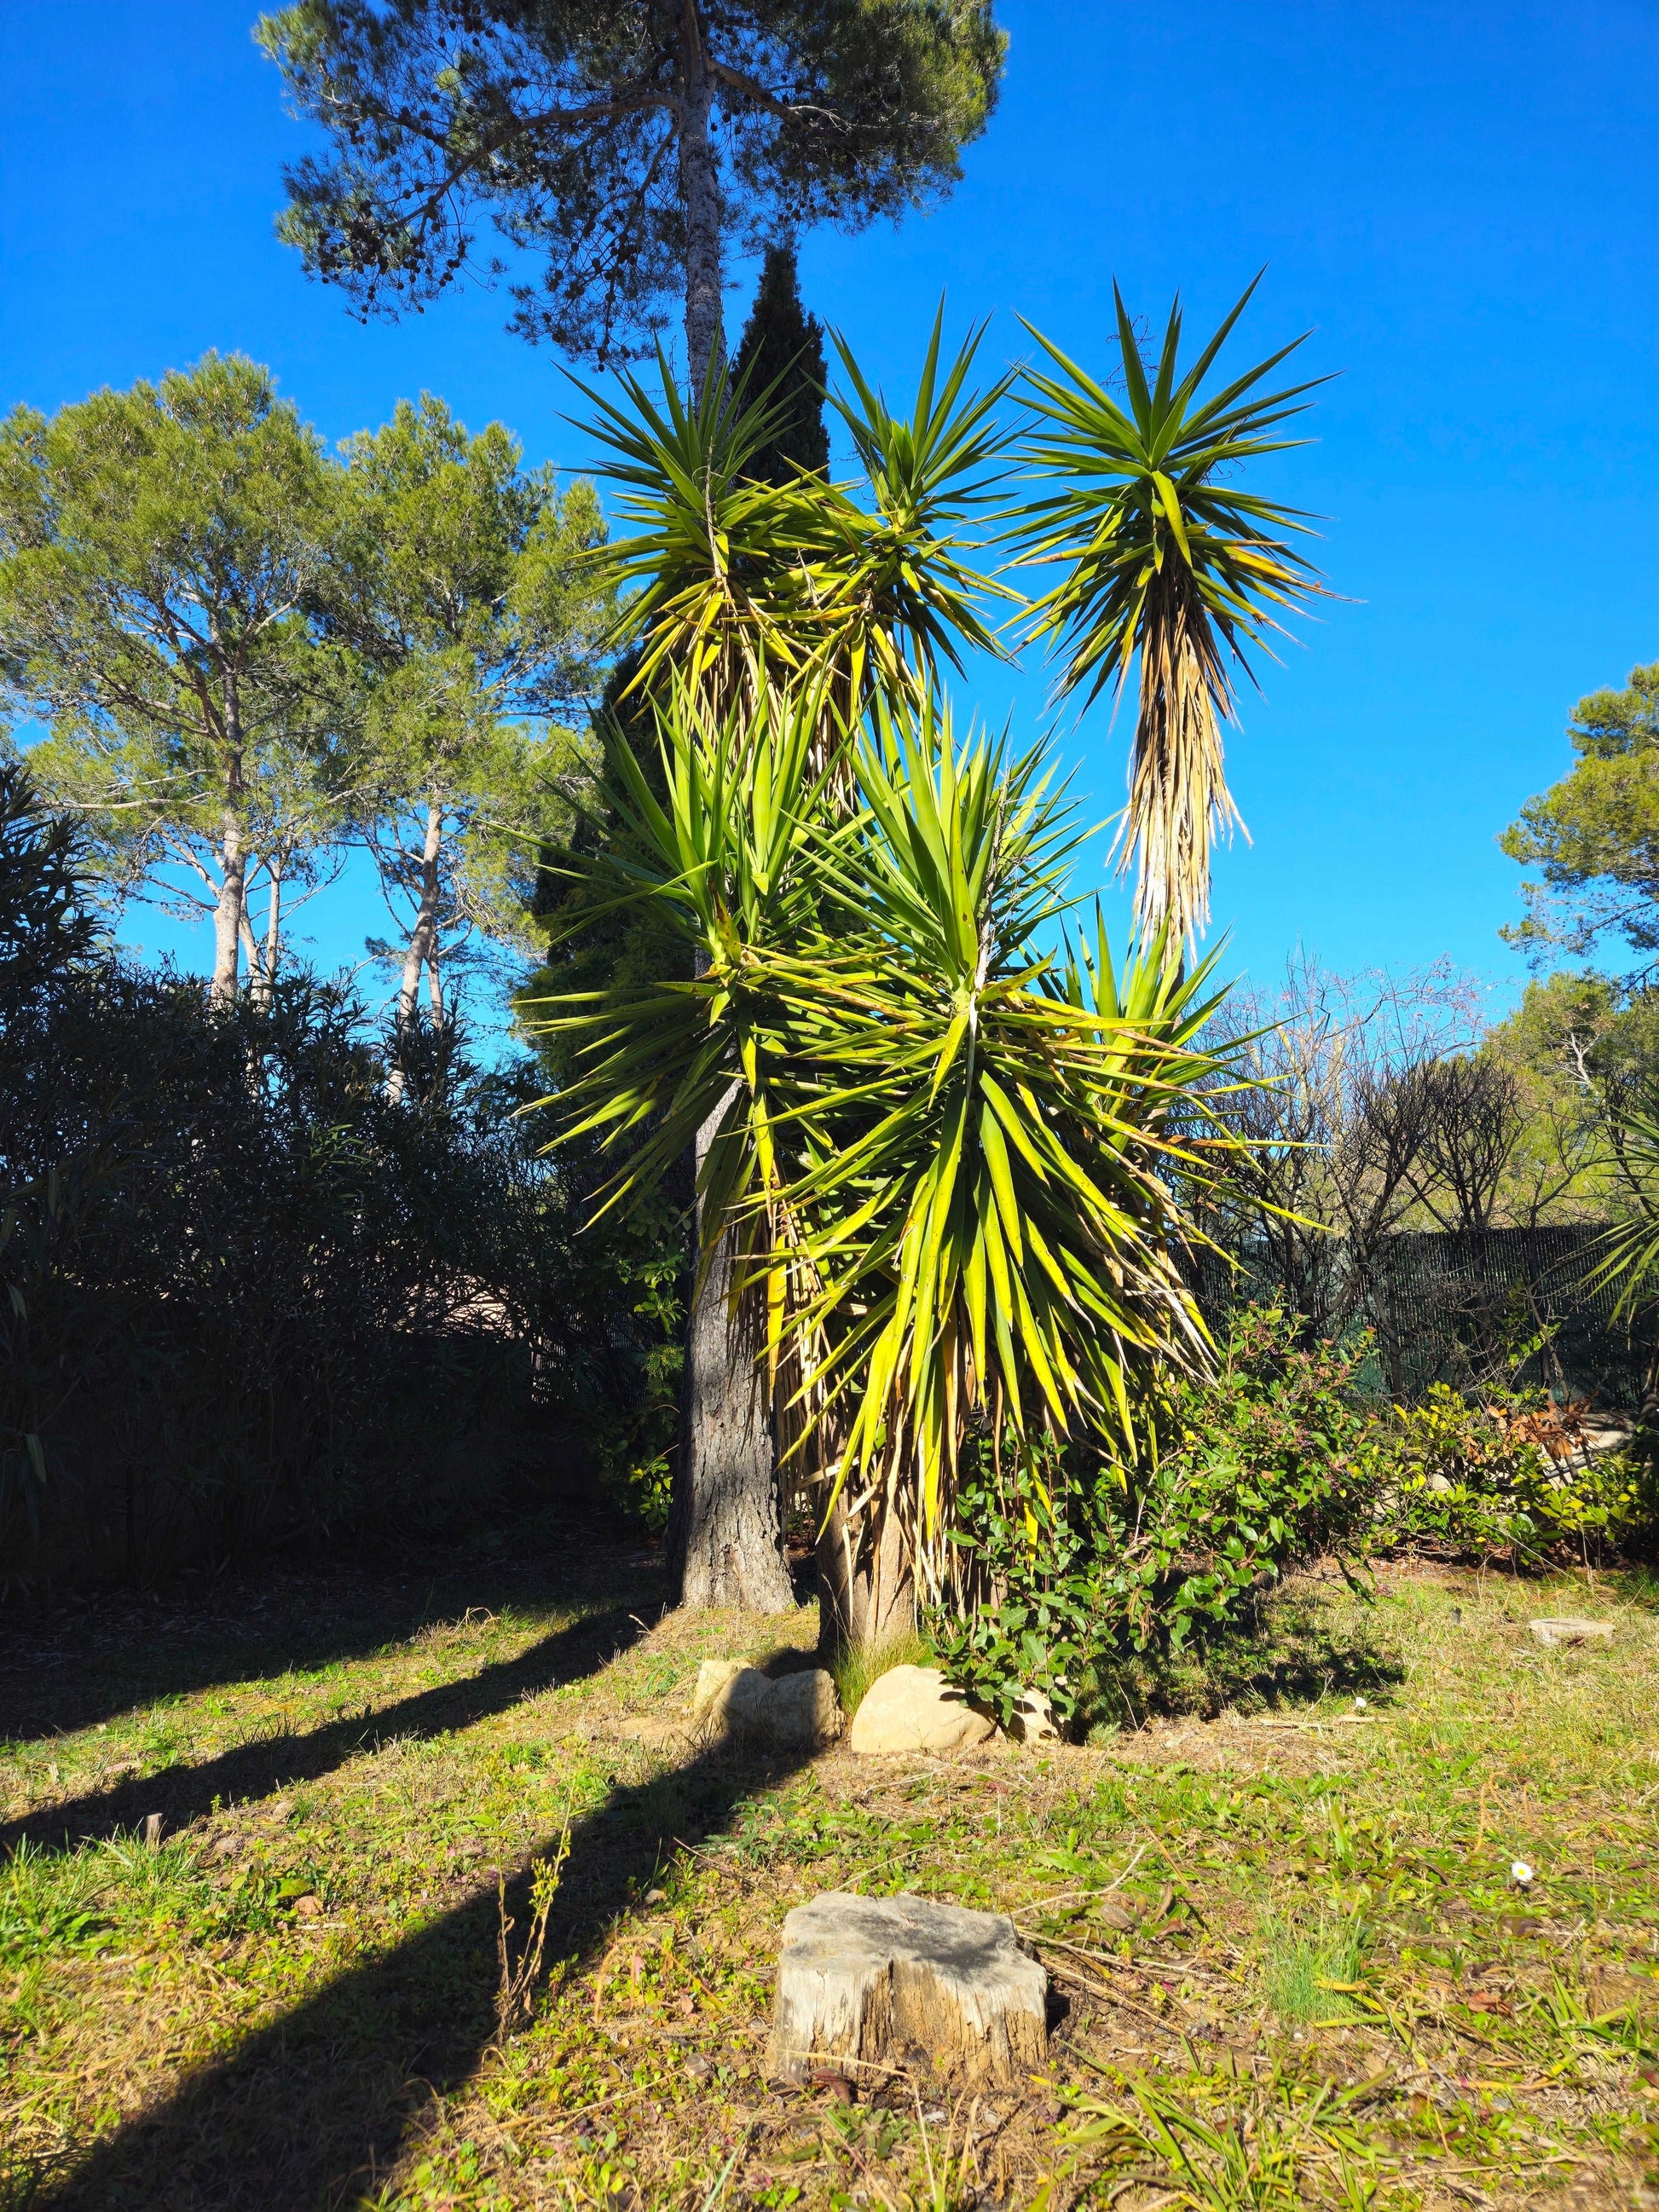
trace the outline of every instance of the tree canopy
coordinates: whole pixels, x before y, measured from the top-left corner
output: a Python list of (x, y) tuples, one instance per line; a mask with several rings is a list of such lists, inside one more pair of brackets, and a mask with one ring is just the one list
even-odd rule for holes
[(1606, 938), (1620, 938), (1639, 958), (1635, 976), (1652, 976), (1659, 953), (1659, 662), (1632, 669), (1625, 690), (1604, 689), (1580, 698), (1566, 734), (1580, 758), (1570, 774), (1529, 802), (1499, 841), (1504, 853), (1524, 866), (1542, 866), (1543, 880), (1522, 885), (1527, 918), (1503, 932), (1508, 942), (1543, 959), (1562, 952), (1582, 958)]
[(252, 945), (246, 904), (251, 875), (262, 865), (274, 886), (337, 831), (352, 776), (341, 661), (315, 637), (307, 608), (322, 586), (338, 520), (336, 475), (318, 439), (263, 368), (242, 357), (208, 356), (194, 368), (65, 407), (52, 418), (20, 407), (0, 427), (0, 666), (12, 707), (48, 721), (52, 738), (31, 757), (43, 793), (86, 822), (108, 874), (178, 896), (180, 879), (200, 886), (194, 904), (215, 917), (215, 996), (234, 995), (241, 944)]
[(744, 389), (769, 398), (772, 427), (768, 442), (747, 465), (752, 478), (775, 484), (785, 484), (804, 471), (822, 475), (829, 470), (830, 446), (824, 416), (826, 373), (822, 324), (805, 310), (799, 289), (797, 257), (793, 245), (783, 243), (768, 247), (757, 294), (733, 362), (733, 377)]
[(331, 157), (307, 156), (286, 173), (291, 198), (279, 228), (316, 275), (344, 286), (365, 313), (420, 307), (474, 264), (481, 215), (514, 254), (543, 258), (539, 277), (513, 282), (514, 328), (603, 366), (639, 356), (666, 323), (668, 301), (683, 295), (693, 379), (721, 344), (721, 249), (728, 236), (751, 250), (793, 228), (826, 219), (851, 228), (927, 204), (958, 179), (960, 149), (982, 130), (998, 94), (1005, 42), (988, 0), (630, 0), (623, 6), (568, 0), (304, 0), (261, 18), (255, 35), (283, 71), (297, 108), (332, 137)]

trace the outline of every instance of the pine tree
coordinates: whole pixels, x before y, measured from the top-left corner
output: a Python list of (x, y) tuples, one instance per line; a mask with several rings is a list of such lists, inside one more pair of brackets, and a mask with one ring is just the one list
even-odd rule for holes
[(756, 458), (750, 471), (756, 480), (779, 485), (790, 480), (799, 470), (824, 474), (829, 463), (829, 437), (823, 417), (823, 389), (826, 374), (821, 322), (805, 312), (799, 295), (796, 252), (792, 241), (769, 245), (755, 300), (734, 362), (734, 374), (751, 398), (768, 392), (779, 424), (774, 440)]

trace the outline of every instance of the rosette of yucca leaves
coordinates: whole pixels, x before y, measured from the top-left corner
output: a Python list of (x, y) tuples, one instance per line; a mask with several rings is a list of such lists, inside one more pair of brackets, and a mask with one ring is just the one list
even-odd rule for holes
[(595, 863), (598, 908), (653, 906), (695, 954), (696, 975), (542, 1000), (538, 1026), (565, 1030), (577, 1042), (578, 1079), (555, 1099), (567, 1139), (593, 1134), (618, 1163), (601, 1200), (607, 1206), (640, 1195), (687, 1153), (696, 1151), (704, 1265), (726, 1227), (740, 1223), (752, 1247), (751, 1200), (778, 1182), (771, 1136), (777, 1068), (797, 1045), (778, 965), (819, 937), (823, 867), (836, 848), (834, 831), (806, 832), (824, 817), (822, 780), (811, 763), (826, 711), (819, 688), (793, 690), (768, 681), (763, 662), (757, 699), (714, 713), (692, 681), (672, 669), (650, 708), (658, 757), (654, 778), (620, 732), (612, 739), (611, 800), (624, 832)]
[(777, 965), (802, 1059), (787, 1064), (778, 1118), (803, 1166), (772, 1211), (788, 1218), (801, 1279), (814, 1284), (792, 1317), (831, 1486), (850, 1486), (848, 1504), (900, 1515), (925, 1582), (937, 1592), (946, 1577), (957, 1462), (970, 1427), (1012, 1438), (1033, 1468), (1043, 1443), (1091, 1436), (1116, 1454), (1139, 1450), (1166, 1372), (1203, 1367), (1208, 1340), (1177, 1261), (1193, 1231), (1181, 1193), (1220, 1176), (1230, 1140), (1206, 1128), (1201, 1090), (1218, 1066), (1197, 1042), (1217, 1003), (1211, 962), (1182, 975), (1155, 942), (1115, 973), (1097, 920), (1092, 944), (1057, 951), (1076, 835), (1040, 750), (1017, 757), (981, 734), (958, 744), (944, 715), (878, 708), (858, 747), (859, 812), (818, 866), (841, 965), (787, 957)]
[(734, 1233), (733, 1295), (766, 1316), (747, 1332), (786, 1376), (799, 1462), (860, 1510), (897, 1514), (929, 1584), (945, 1575), (957, 1462), (970, 1428), (1012, 1437), (1033, 1464), (1045, 1442), (1091, 1435), (1119, 1454), (1140, 1448), (1164, 1372), (1203, 1365), (1206, 1338), (1177, 1262), (1191, 1230), (1183, 1193), (1221, 1174), (1227, 1139), (1207, 1124), (1201, 1089), (1217, 1066), (1197, 1041), (1215, 1005), (1212, 962), (1182, 975), (1156, 943), (1115, 972), (1098, 923), (1088, 946), (1064, 939), (1076, 829), (1040, 750), (1017, 757), (982, 733), (959, 742), (932, 700), (877, 702), (843, 750), (855, 776), (851, 811), (832, 813), (810, 763), (823, 701), (766, 687), (759, 711), (718, 718), (681, 682), (656, 708), (660, 791), (622, 743), (615, 750), (629, 845), (607, 863), (613, 898), (648, 901), (670, 915), (699, 956), (696, 978), (552, 1002), (546, 1014), (579, 1036), (580, 1078), (557, 1102), (568, 1133), (596, 1134), (618, 1161), (606, 1203), (641, 1194), (699, 1139), (702, 1264)]
[(1603, 1127), (1607, 1148), (1601, 1164), (1611, 1174), (1611, 1194), (1620, 1217), (1601, 1232), (1583, 1287), (1589, 1293), (1615, 1287), (1614, 1322), (1626, 1321), (1659, 1300), (1659, 1087), (1650, 1083), (1614, 1085), (1603, 1102)]
[(986, 325), (973, 330), (951, 361), (942, 365), (943, 306), (935, 319), (910, 412), (896, 413), (866, 377), (842, 336), (832, 337), (852, 396), (830, 393), (863, 470), (873, 513), (854, 506), (823, 513), (823, 568), (834, 580), (844, 617), (834, 652), (851, 678), (849, 697), (865, 699), (866, 669), (890, 689), (904, 688), (907, 675), (931, 684), (945, 664), (960, 672), (963, 647), (1006, 659), (1006, 649), (979, 611), (984, 598), (1018, 603), (1018, 594), (979, 569), (971, 556), (983, 551), (987, 538), (972, 525), (975, 514), (998, 506), (1006, 495), (1008, 433), (997, 412), (1013, 380), (1006, 376), (985, 391), (973, 391), (967, 383)]
[(1081, 692), (1085, 706), (1109, 685), (1120, 695), (1138, 658), (1139, 696), (1127, 808), (1118, 844), (1121, 872), (1135, 871), (1138, 924), (1144, 942), (1163, 934), (1173, 958), (1194, 942), (1207, 920), (1212, 842), (1239, 820), (1225, 781), (1220, 724), (1234, 714), (1234, 669), (1249, 673), (1247, 656), (1322, 587), (1294, 540), (1310, 528), (1304, 513), (1243, 488), (1243, 466), (1306, 441), (1281, 434), (1322, 378), (1269, 390), (1261, 388), (1304, 339), (1285, 346), (1206, 398), (1200, 390), (1256, 286), (1254, 282), (1183, 374), (1179, 361), (1183, 319), (1176, 299), (1150, 377), (1121, 296), (1114, 286), (1125, 405), (1034, 328), (1051, 368), (1028, 368), (1024, 390), (1039, 426), (1023, 448), (1027, 460), (1057, 485), (1021, 508), (1014, 526), (1022, 562), (1058, 565), (1059, 579), (1033, 603), (1030, 635), (1048, 641), (1060, 660), (1060, 693)]
[(599, 472), (616, 485), (626, 532), (592, 556), (620, 599), (613, 643), (637, 650), (634, 687), (643, 691), (670, 665), (715, 704), (753, 693), (763, 659), (774, 682), (829, 678), (823, 694), (847, 716), (861, 712), (872, 680), (926, 688), (943, 661), (960, 667), (962, 649), (1002, 651), (980, 610), (984, 597), (1018, 597), (975, 569), (969, 556), (983, 544), (970, 520), (994, 495), (996, 463), (1006, 442), (994, 418), (1006, 381), (983, 393), (967, 384), (981, 333), (943, 363), (941, 322), (936, 321), (910, 413), (892, 411), (840, 340), (836, 341), (854, 396), (835, 399), (866, 475), (864, 505), (851, 485), (807, 475), (781, 485), (753, 481), (744, 471), (772, 430), (772, 397), (712, 374), (694, 398), (678, 392), (665, 358), (659, 399), (635, 375), (623, 374), (621, 402), (589, 391), (595, 416), (587, 427), (605, 455)]

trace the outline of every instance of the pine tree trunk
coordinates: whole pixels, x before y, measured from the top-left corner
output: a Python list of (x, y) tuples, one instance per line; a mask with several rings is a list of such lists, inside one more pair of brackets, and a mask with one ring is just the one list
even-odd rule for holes
[(234, 1006), (237, 997), (246, 883), (246, 857), (242, 848), (239, 823), (234, 811), (228, 807), (222, 818), (221, 854), (222, 878), (215, 908), (215, 962), (210, 989), (210, 1002), (219, 1007)]
[(234, 1006), (238, 989), (241, 933), (246, 902), (247, 858), (242, 837), (239, 806), (242, 789), (240, 703), (234, 680), (228, 681), (224, 705), (225, 776), (221, 837), (222, 878), (215, 910), (215, 963), (210, 989), (210, 1003), (221, 1009)]
[[(670, 1569), (684, 1605), (773, 1613), (792, 1610), (794, 1601), (786, 1558), (769, 1396), (763, 1368), (727, 1314), (735, 1247), (729, 1234), (720, 1243), (688, 1325), (681, 1448), (669, 1535)], [(724, 367), (721, 214), (718, 171), (709, 127), (714, 100), (696, 0), (684, 0), (681, 34), (682, 106), (678, 121), (679, 180), (685, 229), (685, 324), (689, 383), (695, 398), (712, 368)], [(700, 1133), (696, 1155), (700, 1165), (713, 1133), (712, 1124)]]
[[(420, 869), (420, 890), (416, 913), (404, 954), (396, 1014), (396, 1035), (401, 1042), (414, 1025), (422, 969), (430, 967), (434, 1008), (442, 1006), (436, 960), (437, 918), (440, 884), (443, 816), (441, 805), (429, 802)], [(386, 1096), (394, 1103), (401, 1100), (405, 1086), (405, 1070), (401, 1064), (394, 1066), (388, 1080)]]
[[(681, 1449), (669, 1534), (670, 1565), (682, 1605), (769, 1613), (790, 1611), (795, 1603), (786, 1559), (767, 1376), (757, 1334), (729, 1312), (736, 1241), (729, 1230), (721, 1238), (694, 1305), (688, 1328)], [(696, 1164), (700, 1169), (720, 1117), (718, 1109), (697, 1135)]]
[(708, 73), (696, 0), (684, 0), (681, 33), (682, 101), (678, 135), (679, 182), (685, 228), (685, 326), (688, 353), (688, 379), (694, 397), (702, 390), (711, 363), (724, 362), (721, 216), (718, 172), (709, 130), (714, 86)]

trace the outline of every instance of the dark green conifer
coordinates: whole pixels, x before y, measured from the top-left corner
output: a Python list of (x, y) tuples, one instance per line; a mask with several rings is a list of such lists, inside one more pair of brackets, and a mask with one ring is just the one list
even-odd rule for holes
[(732, 366), (751, 398), (768, 392), (779, 421), (775, 437), (756, 458), (750, 472), (757, 481), (782, 484), (800, 470), (826, 473), (829, 461), (829, 438), (823, 416), (825, 371), (822, 323), (805, 311), (799, 291), (796, 252), (791, 241), (768, 246), (754, 304)]

